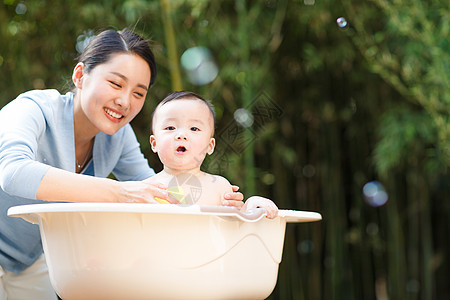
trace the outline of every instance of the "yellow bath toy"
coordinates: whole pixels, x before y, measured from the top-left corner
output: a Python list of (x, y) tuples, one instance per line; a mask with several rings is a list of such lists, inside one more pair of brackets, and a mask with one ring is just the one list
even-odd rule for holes
[(171, 204), (169, 201), (156, 197), (153, 198), (158, 202), (162, 204)]
[[(184, 204), (185, 202), (185, 196), (184, 191), (181, 186), (171, 186), (173, 187), (169, 187), (167, 190), (172, 197), (174, 198), (180, 203)], [(162, 204), (170, 204), (172, 203), (168, 201), (157, 197), (155, 197), (155, 200)]]

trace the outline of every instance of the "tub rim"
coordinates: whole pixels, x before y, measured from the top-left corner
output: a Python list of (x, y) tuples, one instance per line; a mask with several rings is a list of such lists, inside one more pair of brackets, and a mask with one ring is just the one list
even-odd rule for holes
[[(237, 220), (247, 222), (257, 222), (266, 216), (266, 210), (262, 208), (251, 209), (245, 212), (240, 212), (236, 207), (214, 206), (184, 205), (178, 204), (168, 204), (132, 203), (97, 203), (93, 202), (85, 203), (63, 202), (65, 203), (50, 203), (32, 204), (15, 206), (8, 208), (8, 216), (15, 217), (20, 217), (33, 224), (39, 224), (39, 214), (46, 213), (88, 212), (142, 213), (151, 214), (169, 214), (192, 215), (203, 215), (227, 217), (231, 220)], [(278, 215), (275, 219), (280, 218), (287, 222), (298, 223), (318, 221), (322, 219), (321, 214), (316, 212), (279, 209)]]

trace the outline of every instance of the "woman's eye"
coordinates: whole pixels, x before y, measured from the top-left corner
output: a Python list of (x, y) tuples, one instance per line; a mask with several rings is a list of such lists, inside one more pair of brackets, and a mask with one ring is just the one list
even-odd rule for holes
[(119, 88), (121, 88), (121, 85), (113, 81), (109, 81), (111, 84)]
[(141, 98), (145, 96), (141, 93), (137, 92), (135, 92), (135, 96), (136, 95), (140, 98)]

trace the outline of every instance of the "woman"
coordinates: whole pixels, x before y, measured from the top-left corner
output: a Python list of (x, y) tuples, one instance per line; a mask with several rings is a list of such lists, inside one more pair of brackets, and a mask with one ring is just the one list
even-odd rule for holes
[[(131, 31), (107, 30), (94, 37), (81, 55), (72, 75), (75, 90), (64, 95), (55, 90), (39, 90), (24, 93), (4, 107), (0, 113), (0, 299), (57, 299), (49, 282), (38, 227), (19, 219), (7, 217), (7, 210), (11, 206), (49, 201), (93, 202), (140, 202), (157, 203), (153, 197), (169, 200), (165, 187), (151, 182), (150, 177), (155, 174), (142, 154), (134, 133), (129, 123), (142, 109), (148, 91), (156, 76), (156, 66), (153, 54), (146, 40)], [(243, 196), (240, 192), (224, 195), (224, 205), (241, 207)], [(106, 178), (110, 173), (114, 174), (118, 181)]]

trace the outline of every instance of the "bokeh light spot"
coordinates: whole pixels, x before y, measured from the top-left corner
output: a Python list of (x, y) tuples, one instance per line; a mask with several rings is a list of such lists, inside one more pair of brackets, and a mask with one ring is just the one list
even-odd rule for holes
[(200, 46), (197, 47), (189, 48), (182, 54), (181, 59), (181, 65), (186, 72), (188, 80), (193, 84), (198, 85), (203, 85), (207, 84), (211, 82), (217, 77), (218, 73), (218, 68), (212, 57), (211, 53), (208, 48)]
[(388, 195), (384, 187), (380, 182), (376, 181), (372, 181), (367, 183), (366, 183), (363, 188), (363, 195), (365, 199), (368, 204), (374, 207), (378, 207), (383, 205), (387, 202), (388, 198)]
[(12, 21), (8, 24), (8, 30), (11, 36), (15, 36), (19, 31), (19, 26), (16, 22)]
[(297, 249), (300, 254), (309, 254), (313, 252), (315, 247), (314, 246), (314, 242), (311, 240), (303, 240), (297, 245)]
[(336, 22), (339, 27), (341, 28), (345, 28), (348, 24), (347, 20), (343, 17), (338, 17), (340, 18), (337, 18)]
[(95, 36), (94, 32), (91, 30), (83, 32), (84, 33), (77, 37), (76, 48), (77, 52), (81, 54), (89, 43), (91, 39)]
[(275, 183), (275, 177), (274, 175), (270, 173), (267, 173), (261, 176), (261, 180), (264, 184), (269, 185), (271, 185)]
[(239, 123), (242, 127), (247, 128), (253, 125), (254, 119), (252, 115), (247, 109), (243, 108), (238, 108), (234, 113), (234, 119), (235, 119), (237, 123)]
[(19, 2), (21, 3), (18, 3), (15, 9), (16, 14), (20, 15), (24, 15), (27, 11), (27, 7), (23, 2)]
[(309, 164), (308, 164), (304, 166), (302, 170), (303, 175), (308, 178), (312, 178), (316, 173), (316, 170), (314, 166)]

